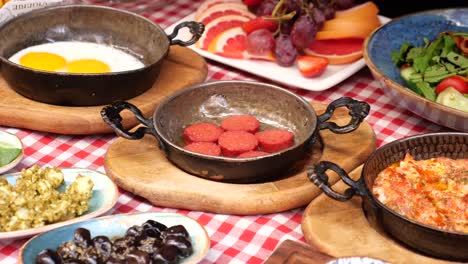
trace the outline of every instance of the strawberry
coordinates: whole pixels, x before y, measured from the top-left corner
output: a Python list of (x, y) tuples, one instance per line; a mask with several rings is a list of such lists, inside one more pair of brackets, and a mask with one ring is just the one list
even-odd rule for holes
[(259, 29), (266, 29), (272, 32), (276, 30), (278, 26), (278, 22), (274, 20), (270, 20), (265, 18), (267, 17), (260, 16), (243, 23), (242, 27), (247, 34)]
[(302, 75), (307, 78), (316, 77), (322, 74), (326, 68), (328, 64), (328, 60), (325, 58), (318, 57), (312, 56), (298, 56), (297, 59), (297, 65)]
[(264, 0), (243, 0), (243, 3), (247, 6), (253, 6), (261, 3)]

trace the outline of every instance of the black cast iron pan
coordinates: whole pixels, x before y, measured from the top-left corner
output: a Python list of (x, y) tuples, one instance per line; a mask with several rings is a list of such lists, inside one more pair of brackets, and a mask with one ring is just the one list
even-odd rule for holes
[[(204, 25), (197, 22), (183, 22), (177, 26), (172, 34), (167, 35), (159, 25), (139, 15), (129, 12), (107, 7), (86, 5), (67, 5), (62, 6), (39, 9), (26, 13), (11, 20), (0, 28), (0, 58), (2, 75), (12, 89), (20, 94), (33, 100), (49, 104), (72, 106), (84, 106), (103, 105), (136, 97), (152, 87), (158, 76), (164, 59), (167, 55), (171, 45), (187, 46), (195, 43), (201, 36), (204, 30)], [(143, 68), (129, 71), (100, 74), (73, 74), (42, 71), (24, 67), (8, 60), (14, 53), (31, 46), (56, 41), (82, 41), (103, 44), (120, 49), (135, 56), (145, 65)], [(175, 39), (179, 30), (184, 27), (188, 27), (193, 36), (190, 40), (186, 41)]]

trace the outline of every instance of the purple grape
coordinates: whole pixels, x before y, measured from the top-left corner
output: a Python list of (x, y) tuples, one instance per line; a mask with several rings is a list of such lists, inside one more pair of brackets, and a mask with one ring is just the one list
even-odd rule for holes
[(320, 27), (322, 26), (326, 19), (324, 13), (318, 8), (312, 7), (312, 9), (310, 11), (312, 17), (316, 24)]
[(292, 42), (289, 35), (284, 34), (280, 34), (276, 39), (275, 48), (275, 53), (277, 61), (277, 63), (281, 66), (287, 67), (293, 65), (295, 60), (297, 56), (297, 51)]
[(297, 15), (301, 14), (302, 7), (303, 1), (301, 0), (285, 0), (282, 7), (286, 12), (287, 13), (295, 11)]
[(292, 29), (294, 24), (294, 21), (292, 20), (289, 20), (281, 22), (281, 25), (280, 30), (282, 34), (290, 35)]
[(246, 50), (250, 53), (256, 55), (267, 55), (274, 50), (275, 40), (272, 33), (269, 30), (265, 29), (259, 29), (250, 33), (247, 37), (246, 46)]
[(347, 9), (352, 7), (356, 4), (354, 0), (335, 0), (334, 3), (335, 8), (338, 10), (342, 10)]
[(258, 16), (271, 16), (273, 11), (279, 0), (265, 0), (259, 4), (255, 11), (255, 14)]
[(299, 49), (307, 48), (312, 42), (319, 28), (315, 22), (310, 16), (306, 15), (301, 15), (295, 22), (292, 29), (291, 34), (291, 40), (295, 47)]
[(321, 9), (326, 19), (326, 20), (333, 19), (335, 15), (335, 11), (337, 11), (331, 6), (327, 6), (323, 8), (321, 8)]

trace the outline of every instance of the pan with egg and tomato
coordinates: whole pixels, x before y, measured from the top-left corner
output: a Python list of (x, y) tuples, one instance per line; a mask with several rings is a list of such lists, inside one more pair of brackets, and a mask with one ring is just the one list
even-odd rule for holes
[[(444, 132), (417, 135), (397, 140), (383, 146), (374, 152), (365, 163), (362, 170), (361, 177), (357, 180), (352, 179), (338, 165), (328, 162), (320, 162), (309, 169), (308, 174), (309, 179), (315, 184), (327, 195), (335, 200), (346, 201), (357, 195), (362, 196), (362, 206), (367, 218), (371, 225), (379, 230), (383, 230), (392, 237), (415, 250), (437, 258), (462, 261), (468, 261), (468, 133)], [(332, 190), (326, 174), (327, 169), (337, 173), (346, 184), (350, 186), (344, 193), (339, 193)]]
[[(204, 30), (204, 26), (196, 22), (188, 22), (179, 24), (171, 35), (167, 35), (159, 25), (137, 14), (107, 7), (82, 5), (69, 5), (35, 10), (10, 20), (0, 28), (0, 56), (2, 75), (12, 89), (18, 93), (33, 100), (49, 104), (73, 106), (85, 106), (100, 105), (132, 98), (141, 94), (152, 87), (158, 76), (163, 61), (172, 45), (188, 46), (196, 42)], [(185, 41), (176, 39), (179, 30), (184, 27), (189, 27), (193, 39)]]

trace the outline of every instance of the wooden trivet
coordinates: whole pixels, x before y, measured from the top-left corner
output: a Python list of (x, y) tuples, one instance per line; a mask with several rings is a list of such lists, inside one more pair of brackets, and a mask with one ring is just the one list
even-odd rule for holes
[[(0, 74), (0, 126), (6, 126), (62, 134), (67, 134), (82, 135), (113, 132), (111, 128), (103, 122), (100, 113), (103, 106), (81, 107), (72, 107), (52, 105), (39, 102), (26, 98), (12, 90)], [(207, 74), (207, 65), (205, 60), (196, 53), (188, 48), (176, 46), (171, 46), (169, 54), (162, 65), (160, 74), (153, 87), (140, 96), (127, 100), (139, 108), (146, 117), (151, 116), (157, 104), (165, 97), (185, 87), (203, 82), (206, 78)], [(138, 124), (133, 114), (127, 111), (121, 113), (123, 119), (123, 123), (126, 128), (131, 128)]]
[[(362, 256), (380, 259), (392, 263), (412, 263), (437, 264), (456, 263), (428, 257), (410, 250), (398, 242), (392, 239), (382, 231), (374, 229), (368, 222), (361, 206), (361, 197), (355, 197), (348, 201), (344, 202), (335, 201), (324, 194), (321, 194), (310, 203), (304, 212), (302, 220), (302, 230), (307, 242), (321, 251), (337, 257), (354, 256)], [(333, 185), (334, 190), (341, 192), (348, 187), (341, 181)], [(362, 168), (361, 166), (352, 172), (350, 176), (354, 179), (359, 179)]]
[[(105, 157), (104, 166), (107, 173), (121, 188), (148, 199), (152, 204), (159, 206), (211, 212), (216, 213), (245, 215), (275, 213), (307, 205), (313, 198), (320, 194), (320, 190), (306, 178), (305, 166), (293, 175), (270, 182), (251, 184), (234, 184), (217, 182), (204, 179), (191, 175), (174, 166), (157, 147), (156, 140), (151, 136), (146, 136), (138, 141), (119, 138), (111, 144)], [(323, 143), (323, 149), (316, 147), (309, 156), (309, 160), (304, 163), (311, 164), (321, 160), (329, 160), (337, 163), (347, 171), (351, 171), (362, 163), (376, 147), (376, 141), (374, 133), (371, 127), (367, 122), (363, 122), (357, 130), (347, 134), (334, 134), (327, 130), (321, 131), (320, 135)], [(332, 120), (341, 125), (346, 124), (349, 119), (348, 111), (338, 109)], [(323, 103), (311, 103), (319, 114), (327, 108)], [(333, 175), (330, 180), (337, 181), (337, 176)]]

